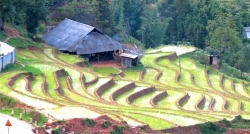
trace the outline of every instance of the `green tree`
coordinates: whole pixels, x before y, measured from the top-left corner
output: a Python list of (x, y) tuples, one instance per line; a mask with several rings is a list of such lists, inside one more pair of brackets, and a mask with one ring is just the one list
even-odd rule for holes
[(97, 4), (96, 2), (95, 7), (96, 11), (95, 12), (97, 20), (98, 25), (102, 31), (103, 32), (106, 34), (111, 35), (112, 33), (116, 33), (117, 32), (115, 26), (114, 20), (113, 13), (111, 9), (111, 4), (109, 0), (96, 0)]
[(230, 52), (234, 52), (238, 50), (242, 46), (242, 42), (240, 38), (237, 36), (238, 34), (235, 28), (235, 26), (234, 22), (229, 15), (222, 13), (220, 15), (216, 16), (216, 19), (212, 21), (209, 21), (208, 24), (207, 29), (209, 33), (207, 45), (211, 46), (213, 48), (219, 52), (219, 55), (220, 59), (219, 64), (221, 67), (222, 62), (224, 59), (224, 58), (226, 51)]
[(241, 70), (241, 75), (242, 77), (242, 73), (245, 72), (249, 71), (250, 67), (250, 52), (249, 54), (250, 50), (250, 45), (246, 45), (248, 46), (244, 46), (241, 50), (241, 51), (238, 52), (240, 55), (238, 58), (237, 62), (235, 63), (235, 67), (240, 70)]
[(168, 20), (159, 16), (158, 14), (158, 10), (156, 7), (149, 5), (145, 8), (144, 13), (142, 19), (142, 23), (141, 30), (137, 32), (141, 37), (142, 38), (142, 42), (145, 44), (145, 48), (153, 48), (158, 46), (162, 44), (164, 39), (164, 37), (168, 23)]
[(47, 9), (45, 5), (45, 0), (36, 0), (32, 3), (33, 2), (29, 3), (28, 7), (26, 11), (26, 27), (28, 32), (32, 34), (35, 34), (36, 33), (36, 29), (38, 26), (40, 21), (45, 21), (46, 19), (47, 13)]
[(124, 6), (123, 4), (124, 14), (124, 24), (126, 28), (126, 32), (130, 35), (131, 35), (135, 38), (139, 40), (141, 40), (140, 35), (139, 37), (137, 33), (139, 29), (140, 30), (142, 22), (142, 17), (145, 4), (146, 3), (142, 0), (124, 0)]
[(2, 23), (1, 30), (4, 30), (5, 21), (8, 20), (13, 21), (14, 19), (15, 14), (16, 12), (14, 4), (14, 0), (0, 0), (0, 12)]

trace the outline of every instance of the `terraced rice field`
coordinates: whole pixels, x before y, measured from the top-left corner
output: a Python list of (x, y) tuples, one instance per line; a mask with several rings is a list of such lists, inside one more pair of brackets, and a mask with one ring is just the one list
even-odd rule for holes
[[(124, 120), (133, 126), (147, 124), (154, 129), (163, 129), (178, 126), (185, 126), (192, 125), (209, 121), (217, 121), (224, 118), (231, 119), (236, 115), (241, 114), (245, 119), (250, 119), (250, 83), (246, 81), (236, 80), (215, 71), (211, 72), (207, 71), (204, 67), (198, 66), (195, 62), (188, 58), (184, 57), (180, 57), (181, 65), (181, 72), (180, 67), (179, 60), (167, 47), (146, 52), (141, 61), (146, 70), (137, 71), (128, 69), (122, 69), (123, 75), (113, 77), (106, 74), (102, 75), (100, 72), (96, 73), (88, 67), (81, 67), (75, 64), (77, 62), (82, 62), (83, 60), (74, 55), (70, 55), (54, 51), (51, 47), (46, 47), (42, 50), (36, 50), (32, 51), (22, 50), (18, 50), (17, 55), (17, 60), (25, 65), (28, 65), (41, 71), (44, 75), (36, 75), (28, 74), (20, 68), (10, 72), (0, 73), (0, 93), (14, 98), (28, 105), (39, 108), (44, 113), (48, 113), (56, 119), (65, 119), (77, 117), (84, 117), (93, 118), (105, 114), (116, 120)], [(172, 47), (176, 51), (180, 50), (177, 54), (179, 55), (195, 49), (184, 47)], [(33, 79), (26, 79), (31, 75)]]

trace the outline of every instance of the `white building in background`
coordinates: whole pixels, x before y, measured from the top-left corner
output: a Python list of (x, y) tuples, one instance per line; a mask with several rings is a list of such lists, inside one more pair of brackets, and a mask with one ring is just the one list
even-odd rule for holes
[(6, 65), (10, 64), (14, 64), (16, 59), (16, 49), (13, 47), (3, 42), (0, 42), (0, 72), (2, 72), (2, 71), (6, 66)]
[(249, 40), (250, 36), (250, 27), (244, 27), (243, 36), (243, 38), (248, 38)]

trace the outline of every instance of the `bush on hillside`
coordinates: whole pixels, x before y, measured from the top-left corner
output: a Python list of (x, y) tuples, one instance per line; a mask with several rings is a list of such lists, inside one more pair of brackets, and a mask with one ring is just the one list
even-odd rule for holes
[(7, 96), (0, 94), (0, 100), (2, 104), (3, 102), (3, 106), (9, 107), (13, 107), (17, 102), (17, 101)]
[(108, 121), (104, 121), (101, 125), (102, 128), (107, 128), (112, 125), (112, 123)]
[(207, 123), (200, 124), (200, 126), (202, 134), (221, 134), (227, 130), (225, 128), (221, 128), (215, 125), (214, 123), (210, 122), (205, 122)]
[(82, 119), (82, 125), (83, 125), (87, 124), (89, 127), (93, 127), (96, 123), (93, 119), (86, 118), (88, 119)]

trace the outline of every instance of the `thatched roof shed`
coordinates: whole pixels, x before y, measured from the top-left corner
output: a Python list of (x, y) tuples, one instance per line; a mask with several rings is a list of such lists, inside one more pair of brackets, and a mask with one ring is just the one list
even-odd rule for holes
[(105, 52), (119, 50), (125, 48), (123, 45), (117, 42), (108, 36), (104, 34), (95, 28), (91, 26), (74, 21), (69, 19), (65, 19), (51, 30), (43, 36), (44, 41), (48, 44), (60, 50), (64, 51), (75, 52), (78, 54), (91, 54)]

